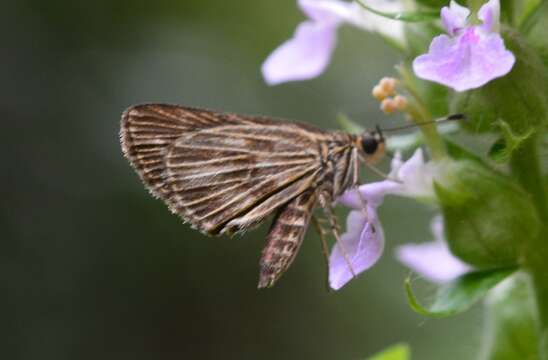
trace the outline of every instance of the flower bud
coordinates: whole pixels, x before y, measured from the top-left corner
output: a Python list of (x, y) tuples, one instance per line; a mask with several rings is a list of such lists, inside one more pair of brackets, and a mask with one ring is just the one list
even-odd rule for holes
[(389, 114), (394, 113), (397, 109), (396, 102), (395, 104), (394, 99), (390, 98), (385, 98), (381, 103), (380, 108), (384, 113)]
[(379, 101), (385, 100), (384, 99), (388, 96), (380, 85), (377, 85), (373, 88), (372, 93), (373, 97)]
[(408, 102), (406, 97), (401, 95), (396, 95), (393, 100), (396, 107), (398, 111), (404, 112), (406, 110)]
[(379, 83), (380, 88), (381, 88), (386, 95), (387, 96), (394, 96), (396, 92), (396, 87), (397, 81), (395, 78), (387, 77), (383, 77)]

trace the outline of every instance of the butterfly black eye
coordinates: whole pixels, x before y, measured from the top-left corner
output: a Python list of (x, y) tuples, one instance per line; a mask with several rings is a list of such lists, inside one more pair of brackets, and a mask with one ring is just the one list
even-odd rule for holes
[(378, 141), (375, 137), (371, 136), (364, 136), (362, 140), (362, 146), (365, 153), (370, 155), (375, 153), (378, 147)]

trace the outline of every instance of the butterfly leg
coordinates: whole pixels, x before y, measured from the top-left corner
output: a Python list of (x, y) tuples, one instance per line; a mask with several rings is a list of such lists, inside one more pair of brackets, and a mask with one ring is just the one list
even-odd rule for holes
[(388, 179), (396, 181), (396, 180), (391, 178), (389, 174), (387, 174), (373, 165), (369, 164), (366, 162), (365, 161), (365, 165), (373, 172), (379, 176), (384, 179)]
[(322, 253), (324, 257), (326, 269), (326, 281), (327, 289), (330, 289), (329, 284), (329, 250), (327, 242), (325, 237), (329, 232), (323, 228), (320, 222), (320, 219), (314, 216), (312, 218), (312, 222), (315, 227), (320, 239), (321, 246), (322, 250)]
[(374, 224), (369, 220), (369, 216), (368, 212), (367, 201), (364, 197), (362, 193), (357, 188), (353, 190), (356, 192), (356, 193), (359, 199), (361, 206), (360, 210), (366, 220), (366, 221), (371, 227), (374, 233), (376, 230)]
[(314, 191), (308, 191), (293, 199), (279, 210), (273, 222), (267, 238), (267, 243), (263, 250), (260, 262), (260, 276), (258, 288), (271, 287), (291, 265), (301, 245), (312, 215), (312, 211), (316, 203), (317, 198)]
[[(363, 161), (364, 165), (368, 168), (373, 172), (379, 176), (384, 179), (393, 181), (398, 183), (402, 183), (401, 180), (395, 178), (389, 174), (387, 174), (375, 166), (365, 161)], [(356, 184), (358, 183), (356, 182), (355, 182)]]
[(341, 240), (340, 235), (340, 228), (338, 224), (336, 216), (333, 211), (331, 196), (325, 193), (321, 193), (319, 199), (320, 204), (329, 222), (332, 234), (333, 234), (336, 240), (336, 244), (339, 248), (344, 259), (348, 266), (349, 270), (353, 277), (357, 276), (356, 275), (351, 263), (349, 255), (344, 246)]

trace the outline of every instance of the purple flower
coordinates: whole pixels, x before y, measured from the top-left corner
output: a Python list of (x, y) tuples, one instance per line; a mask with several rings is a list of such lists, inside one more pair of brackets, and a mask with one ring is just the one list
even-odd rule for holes
[[(336, 0), (299, 0), (298, 4), (308, 18), (298, 26), (293, 37), (278, 47), (266, 60), (262, 66), (262, 72), (266, 82), (271, 86), (285, 82), (311, 79), (321, 74), (327, 67), (336, 44), (338, 27), (344, 22), (369, 31), (377, 31), (399, 43), (403, 38), (403, 30), (401, 22), (389, 20), (364, 10), (358, 4)], [(393, 11), (401, 9), (398, 1), (378, 0), (367, 0), (371, 5), (380, 9)]]
[(330, 255), (329, 262), (329, 284), (332, 289), (337, 290), (343, 286), (356, 275), (372, 267), (378, 260), (382, 254), (384, 247), (384, 235), (376, 214), (376, 209), (372, 207), (368, 207), (368, 211), (352, 210), (347, 217), (347, 223), (346, 232), (341, 235), (340, 242), (335, 244)]
[(443, 220), (441, 216), (436, 216), (431, 223), (431, 229), (434, 236), (434, 241), (417, 244), (408, 244), (400, 246), (396, 250), (396, 256), (400, 262), (430, 281), (441, 284), (448, 282), (471, 270), (471, 267), (452, 255), (444, 238), (443, 227)]
[(346, 232), (341, 236), (341, 241), (335, 244), (329, 259), (329, 282), (331, 288), (338, 290), (355, 276), (373, 266), (381, 256), (384, 248), (384, 239), (383, 230), (377, 215), (377, 208), (382, 204), (385, 195), (392, 194), (415, 197), (426, 198), (434, 198), (433, 183), (437, 168), (435, 164), (424, 161), (422, 150), (418, 149), (412, 157), (405, 162), (401, 161), (401, 156), (398, 152), (392, 161), (390, 174), (388, 179), (363, 185), (356, 190), (349, 190), (338, 199), (341, 203), (354, 209), (348, 216)]
[(414, 72), (420, 78), (440, 83), (459, 91), (464, 91), (480, 87), (493, 79), (506, 75), (512, 68), (515, 62), (515, 56), (505, 48), (503, 40), (498, 32), (499, 28), (500, 6), (499, 0), (490, 0), (478, 11), (478, 18), (482, 21), (481, 25), (472, 26), (467, 24), (467, 20), (470, 13), (468, 9), (452, 1), (449, 7), (444, 7), (441, 11), (442, 22), (448, 34), (435, 37), (430, 45), (429, 52), (416, 58), (413, 63)]

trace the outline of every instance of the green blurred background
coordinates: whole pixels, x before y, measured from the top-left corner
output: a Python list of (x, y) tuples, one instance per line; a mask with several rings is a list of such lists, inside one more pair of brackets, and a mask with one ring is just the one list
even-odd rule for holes
[(431, 240), (428, 225), (432, 211), (409, 200), (389, 199), (380, 210), (387, 238), (387, 250), (378, 265), (337, 293), (325, 291), (325, 267), (317, 236), (311, 230), (294, 265), (273, 289), (257, 291), (258, 263), (267, 225), (238, 238), (208, 238), (184, 225), (159, 201), (151, 198), (121, 153), (118, 138), (120, 113), (129, 105), (141, 102), (169, 102), (251, 114), (264, 114), (307, 121), (326, 128), (336, 128), (335, 115), (342, 111), (367, 126), (401, 123), (401, 117), (387, 121), (369, 94), (379, 77), (392, 74), (399, 55), (375, 36), (349, 28), (340, 29), (339, 45), (328, 73), (313, 81), (268, 87), (262, 81), (259, 69), (267, 54), (290, 36), (302, 17), (293, 0), (261, 1), (119, 1), (17, 0), (3, 5), (0, 110), (2, 117), (1, 143), (3, 148), (0, 261), (2, 316), (0, 356), (4, 359), (361, 359), (400, 340), (411, 343), (415, 359), (466, 359), (476, 350), (482, 317), (477, 309), (457, 318), (430, 321), (413, 313), (406, 304), (402, 283), (409, 272), (395, 261), (392, 250), (399, 243)]

